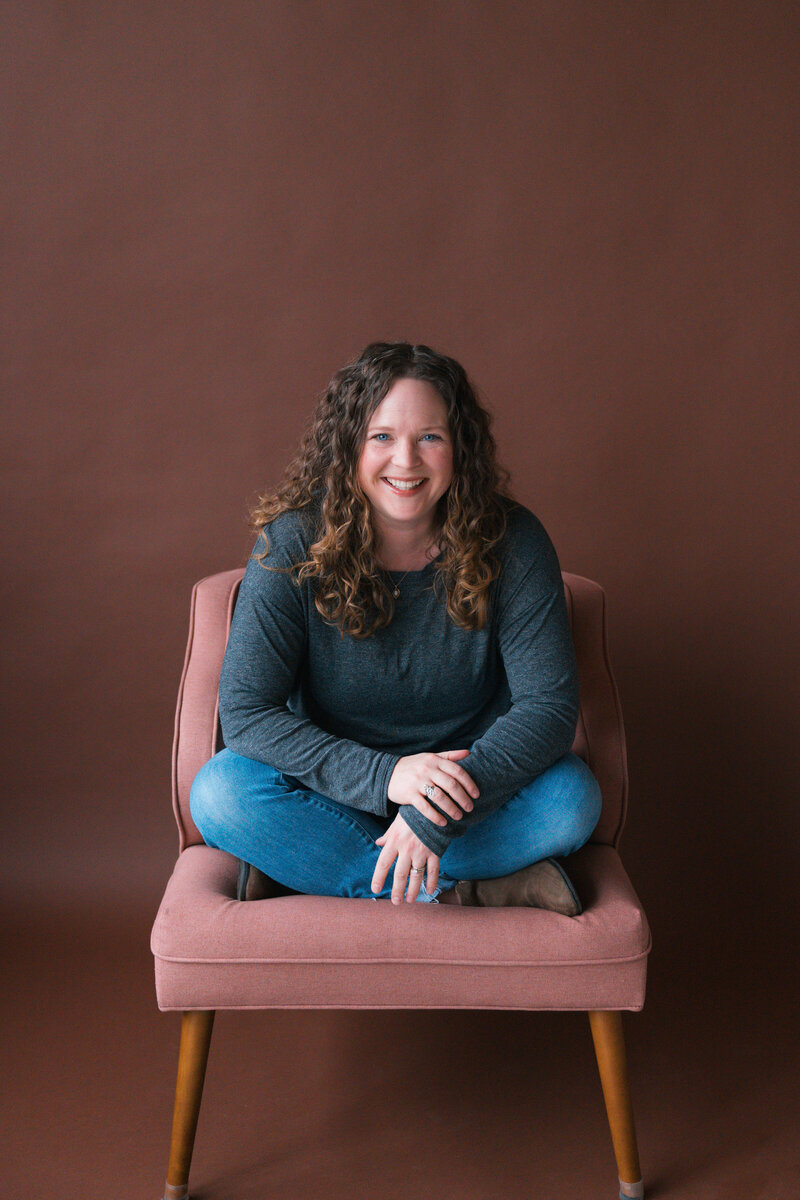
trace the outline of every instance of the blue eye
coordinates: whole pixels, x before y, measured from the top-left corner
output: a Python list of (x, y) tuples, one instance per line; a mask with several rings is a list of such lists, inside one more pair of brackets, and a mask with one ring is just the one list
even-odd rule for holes
[[(377, 440), (390, 437), (390, 435), (385, 432), (378, 432), (378, 433), (371, 435), (372, 440)], [(435, 440), (442, 440), (440, 435), (433, 433), (427, 433), (423, 435), (423, 440), (426, 438), (432, 438)]]

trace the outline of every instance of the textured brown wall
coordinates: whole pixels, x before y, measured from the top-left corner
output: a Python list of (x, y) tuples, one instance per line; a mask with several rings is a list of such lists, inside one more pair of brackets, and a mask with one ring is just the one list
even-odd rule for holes
[(4, 445), (4, 840), (12, 852), (4, 886), (16, 890), (27, 874), (32, 900), (56, 882), (64, 901), (155, 905), (177, 849), (168, 792), (172, 722), (193, 581), (244, 561), (251, 542), (243, 517), (257, 490), (274, 483), (330, 373), (374, 338), (421, 340), (462, 360), (496, 415), (496, 436), (520, 497), (544, 519), (566, 569), (601, 580), (609, 596), (611, 649), (629, 735), (631, 808), (621, 850), (655, 928), (654, 971), (670, 961), (696, 971), (695, 953), (709, 948), (733, 962), (796, 897), (797, 791), (796, 336), (798, 6), (791, 4), (464, 3), (31, 4), (4, 5), (2, 37), (11, 72), (6, 100), (4, 263), (10, 411)]

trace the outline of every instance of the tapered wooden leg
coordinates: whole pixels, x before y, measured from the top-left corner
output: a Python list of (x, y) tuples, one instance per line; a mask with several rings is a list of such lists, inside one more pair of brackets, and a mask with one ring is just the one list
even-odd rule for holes
[(589, 1018), (620, 1182), (620, 1197), (625, 1200), (630, 1197), (640, 1200), (644, 1195), (629, 1087), (621, 1013), (616, 1011), (589, 1011)]
[(188, 1180), (215, 1012), (211, 1010), (183, 1012), (169, 1163), (164, 1200), (188, 1200)]

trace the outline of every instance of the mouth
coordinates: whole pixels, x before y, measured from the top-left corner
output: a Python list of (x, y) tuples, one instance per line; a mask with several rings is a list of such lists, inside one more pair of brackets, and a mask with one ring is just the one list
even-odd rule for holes
[(415, 480), (404, 480), (400, 478), (396, 478), (382, 477), (382, 481), (396, 494), (407, 494), (418, 490), (426, 481), (425, 477)]

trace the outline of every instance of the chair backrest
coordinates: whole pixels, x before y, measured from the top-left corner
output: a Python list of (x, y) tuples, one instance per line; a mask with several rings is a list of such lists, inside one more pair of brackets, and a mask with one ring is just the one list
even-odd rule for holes
[[(244, 567), (202, 578), (192, 590), (189, 637), (179, 691), (174, 733), (172, 775), (173, 806), (180, 834), (180, 849), (203, 841), (190, 815), (189, 797), (192, 781), (203, 764), (222, 746), (217, 704), (219, 679), (233, 613)], [(591, 841), (617, 846), (624, 822), (628, 789), (625, 736), (618, 694), (610, 666), (607, 648), (605, 593), (600, 585), (579, 575), (562, 574), (577, 657), (581, 697), (579, 718), (572, 750), (589, 764), (599, 783), (603, 794), (603, 811)]]

